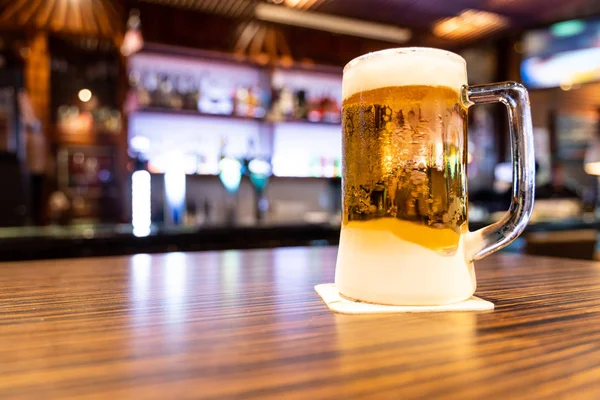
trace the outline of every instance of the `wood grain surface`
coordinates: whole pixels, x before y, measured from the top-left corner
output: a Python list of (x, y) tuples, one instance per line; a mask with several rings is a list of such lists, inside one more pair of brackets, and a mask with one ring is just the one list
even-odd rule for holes
[(0, 264), (0, 399), (356, 399), (600, 399), (600, 263), (500, 254), (478, 262), (479, 296), (496, 302), (496, 311), (483, 313), (406, 314), (353, 316), (330, 314), (312, 289), (315, 284), (333, 281), (336, 248), (298, 248), (290, 249), (137, 255), (130, 257), (61, 260)]

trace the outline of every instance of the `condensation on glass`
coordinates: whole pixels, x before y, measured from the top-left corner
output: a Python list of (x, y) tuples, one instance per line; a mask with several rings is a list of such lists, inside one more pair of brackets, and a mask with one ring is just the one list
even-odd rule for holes
[[(406, 48), (372, 53), (352, 61), (345, 67), (343, 86), (343, 217), (336, 276), (336, 282), (341, 293), (347, 297), (370, 302), (394, 304), (444, 304), (464, 300), (472, 295), (476, 285), (473, 262), (505, 246), (522, 232), (531, 212), (533, 201), (534, 162), (531, 123), (527, 92), (521, 85), (509, 82), (491, 85), (467, 86), (465, 61), (456, 54), (436, 49)], [(469, 232), (467, 212), (467, 112), (474, 103), (502, 102), (506, 104), (509, 116), (514, 165), (513, 201), (509, 211), (502, 220), (477, 232)]]

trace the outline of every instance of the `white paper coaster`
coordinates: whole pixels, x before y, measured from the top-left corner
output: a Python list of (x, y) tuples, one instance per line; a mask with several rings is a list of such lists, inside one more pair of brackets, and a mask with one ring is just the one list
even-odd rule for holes
[(382, 305), (352, 301), (340, 296), (335, 284), (320, 284), (315, 286), (315, 290), (331, 311), (344, 314), (364, 314), (387, 313), (401, 313), (436, 312), (459, 311), (487, 311), (495, 309), (493, 303), (474, 296), (469, 299), (462, 302), (452, 304), (435, 306), (400, 306)]

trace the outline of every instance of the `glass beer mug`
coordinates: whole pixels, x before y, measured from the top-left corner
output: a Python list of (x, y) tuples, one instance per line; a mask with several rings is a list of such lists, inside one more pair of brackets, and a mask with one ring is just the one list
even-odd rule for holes
[[(468, 299), (475, 292), (476, 282), (473, 262), (506, 246), (524, 230), (532, 211), (534, 195), (534, 151), (528, 93), (522, 85), (513, 82), (468, 86), (465, 59), (453, 53), (432, 48), (398, 48), (367, 54), (348, 63), (343, 73), (343, 150), (342, 199), (343, 216), (335, 279), (340, 295), (354, 300), (391, 305), (444, 305)], [(513, 166), (513, 188), (510, 209), (501, 220), (475, 232), (468, 232), (467, 165), (467, 111), (473, 104), (500, 102), (506, 105), (509, 117)]]

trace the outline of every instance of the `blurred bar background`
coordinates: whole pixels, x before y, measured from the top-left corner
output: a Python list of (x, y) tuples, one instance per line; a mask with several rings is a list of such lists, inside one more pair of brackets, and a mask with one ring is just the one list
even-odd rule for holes
[[(391, 47), (420, 46), (444, 48), (458, 53), (467, 60), (470, 85), (515, 79), (529, 87), (534, 121), (537, 167), (537, 202), (532, 222), (525, 235), (506, 250), (575, 258), (595, 258), (597, 245), (600, 161), (600, 2), (593, 0), (261, 0), (0, 0), (0, 191), (0, 260), (104, 255), (170, 251), (334, 244), (338, 241), (340, 215), (341, 135), (340, 116), (342, 67), (355, 56)], [(510, 202), (511, 165), (505, 109), (496, 105), (470, 109), (469, 146), (470, 225), (473, 230), (499, 218)]]

